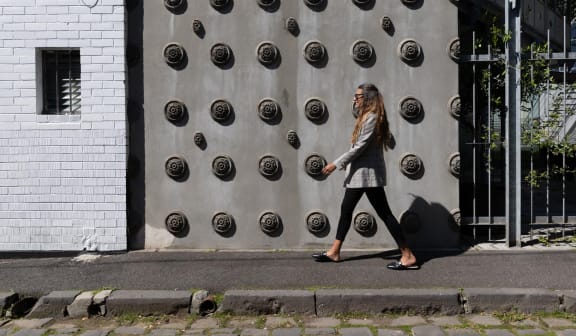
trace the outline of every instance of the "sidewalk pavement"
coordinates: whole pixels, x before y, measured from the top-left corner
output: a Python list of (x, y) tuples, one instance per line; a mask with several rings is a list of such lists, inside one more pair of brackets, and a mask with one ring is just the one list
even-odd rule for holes
[[(533, 334), (556, 335), (575, 335), (576, 291), (576, 249), (561, 249), (514, 249), (417, 252), (422, 268), (417, 271), (395, 271), (386, 269), (385, 264), (398, 257), (397, 252), (345, 251), (341, 263), (319, 263), (312, 260), (311, 251), (269, 252), (237, 252), (149, 251), (114, 254), (0, 254), (0, 336), (14, 335), (25, 329), (27, 335), (42, 335), (46, 332), (66, 335), (66, 330), (57, 330), (61, 319), (92, 321), (101, 319), (113, 327), (100, 327), (117, 335), (133, 332), (151, 334), (155, 336), (171, 336), (172, 330), (179, 335), (203, 333), (247, 336), (336, 335), (352, 336), (419, 335), (524, 335)], [(202, 312), (200, 306), (215, 303), (218, 312), (229, 313), (238, 318), (256, 319), (259, 325), (270, 319), (303, 317), (315, 321), (332, 321), (329, 326), (301, 323), (288, 323), (277, 328), (267, 329), (251, 326), (236, 326), (225, 323), (214, 324), (210, 317), (199, 318), (192, 323), (190, 319)], [(173, 328), (142, 328), (134, 325), (127, 331), (115, 325), (117, 318), (129, 315), (167, 314), (171, 319), (184, 315), (190, 323)], [(364, 324), (349, 320), (353, 316), (367, 316), (378, 321)], [(513, 322), (528, 321), (529, 325), (515, 325), (505, 321), (507, 316), (526, 317)], [(487, 322), (476, 318), (490, 318), (503, 313), (504, 320)], [(90, 326), (77, 326), (75, 334), (89, 330)], [(17, 327), (27, 321), (41, 324), (30, 327)], [(544, 318), (558, 319), (554, 312), (565, 312), (560, 322)], [(421, 318), (402, 323), (402, 317)], [(206, 327), (196, 328), (194, 323), (207, 323)], [(451, 323), (442, 326), (444, 319)]]

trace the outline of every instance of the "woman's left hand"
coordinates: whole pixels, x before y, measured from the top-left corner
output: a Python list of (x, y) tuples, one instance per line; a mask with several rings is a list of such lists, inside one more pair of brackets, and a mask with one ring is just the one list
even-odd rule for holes
[(332, 163), (328, 163), (322, 170), (322, 173), (325, 175), (329, 175), (336, 169), (336, 165)]

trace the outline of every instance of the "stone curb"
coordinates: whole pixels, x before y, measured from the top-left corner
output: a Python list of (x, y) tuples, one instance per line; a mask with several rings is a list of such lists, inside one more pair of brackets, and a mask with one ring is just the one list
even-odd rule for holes
[[(412, 313), (428, 315), (435, 314), (445, 315), (472, 314), (497, 311), (542, 312), (551, 312), (562, 311), (576, 313), (576, 290), (562, 290), (503, 288), (421, 288), (415, 289), (335, 289), (303, 290), (232, 290), (226, 291), (218, 311), (242, 315), (291, 314), (329, 316), (339, 313)], [(103, 315), (116, 316), (126, 313), (135, 313), (143, 315), (192, 313), (199, 314), (198, 308), (201, 303), (198, 298), (214, 299), (207, 291), (199, 291), (195, 301), (192, 291), (146, 290), (108, 290), (96, 293), (75, 291), (56, 291), (39, 298), (26, 318), (69, 317), (84, 317), (92, 315)], [(0, 292), (0, 318), (10, 315), (11, 306), (18, 297), (17, 293), (8, 293)]]
[(368, 290), (356, 289), (358, 290), (342, 290), (333, 289), (329, 290), (317, 290), (316, 295), (317, 316), (330, 316), (337, 313), (355, 312), (375, 314), (382, 313), (407, 313), (407, 312), (427, 315), (434, 314), (455, 315), (463, 312), (463, 308), (460, 303), (459, 290), (455, 289), (390, 289)]

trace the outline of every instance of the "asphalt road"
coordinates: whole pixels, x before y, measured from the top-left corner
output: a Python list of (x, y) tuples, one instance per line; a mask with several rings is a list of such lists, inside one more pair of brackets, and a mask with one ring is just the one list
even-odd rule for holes
[(19, 293), (44, 294), (56, 290), (88, 290), (106, 287), (121, 289), (205, 289), (218, 293), (231, 289), (312, 289), (321, 287), (338, 288), (429, 288), (434, 287), (457, 288), (485, 287), (496, 288), (525, 288), (576, 289), (576, 250), (565, 251), (529, 250), (516, 249), (501, 251), (469, 251), (461, 253), (418, 254), (423, 266), (417, 271), (394, 271), (386, 269), (385, 265), (398, 256), (390, 253), (366, 252), (343, 252), (344, 261), (339, 263), (317, 263), (310, 257), (312, 252), (198, 252), (182, 251), (160, 252), (135, 252), (101, 255), (0, 254), (0, 291), (14, 290)]

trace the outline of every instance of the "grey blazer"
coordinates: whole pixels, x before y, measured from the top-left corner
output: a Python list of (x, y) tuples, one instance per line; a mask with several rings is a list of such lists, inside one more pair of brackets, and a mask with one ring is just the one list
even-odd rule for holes
[(341, 170), (346, 169), (346, 177), (344, 183), (345, 188), (360, 188), (384, 186), (386, 183), (386, 171), (383, 153), (383, 145), (377, 143), (375, 135), (375, 128), (377, 120), (377, 115), (370, 113), (366, 118), (362, 126), (358, 137), (356, 143), (352, 144), (349, 150), (336, 159), (333, 163)]

